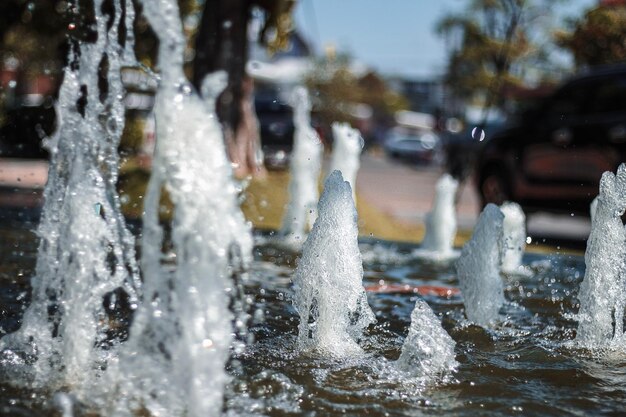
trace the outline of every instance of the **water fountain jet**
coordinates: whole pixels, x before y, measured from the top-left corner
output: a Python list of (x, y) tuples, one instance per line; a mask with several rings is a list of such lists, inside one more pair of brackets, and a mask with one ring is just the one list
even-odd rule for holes
[(425, 222), (426, 232), (420, 248), (414, 252), (414, 256), (440, 261), (444, 261), (458, 256), (459, 253), (453, 249), (453, 244), (457, 228), (457, 223), (455, 211), (455, 197), (458, 186), (458, 181), (448, 174), (444, 174), (437, 182), (434, 202), (431, 211), (426, 215)]
[[(127, 36), (125, 45), (119, 44), (119, 30), (134, 15), (132, 2), (113, 1), (112, 17), (102, 11), (104, 0), (94, 0), (93, 9), (97, 39), (92, 43), (81, 42), (78, 53), (69, 52), (70, 64), (65, 69), (57, 106), (58, 130), (47, 142), (51, 158), (42, 217), (38, 229), (40, 242), (35, 275), (32, 280), (32, 301), (24, 315), (22, 327), (16, 333), (6, 336), (0, 343), (2, 349), (27, 350), (36, 358), (33, 367), (34, 385), (52, 388), (63, 385), (85, 390), (94, 383), (100, 367), (116, 354), (116, 344), (105, 350), (100, 347), (111, 329), (102, 299), (121, 288), (132, 304), (136, 303), (140, 284), (134, 249), (134, 240), (126, 228), (116, 188), (119, 165), (117, 150), (124, 125), (123, 89), (120, 72), (122, 65), (134, 64), (132, 36)], [(99, 91), (99, 63), (107, 59), (107, 90)], [(120, 21), (125, 13), (126, 21)]]
[(323, 148), (318, 133), (311, 127), (310, 116), (311, 106), (307, 90), (303, 87), (298, 87), (293, 91), (294, 123), (295, 127), (293, 151), (291, 155), (290, 167), (291, 181), (289, 185), (290, 200), (283, 221), (279, 236), (280, 242), (290, 247), (299, 249), (304, 241), (307, 233), (313, 226), (316, 216), (318, 196), (318, 183), (321, 167), (321, 161)]
[(332, 129), (334, 141), (330, 165), (328, 172), (332, 173), (336, 170), (341, 172), (344, 179), (350, 184), (354, 201), (356, 201), (355, 193), (356, 185), (356, 179), (360, 164), (360, 155), (364, 146), (364, 142), (359, 131), (353, 128), (348, 124), (336, 122), (332, 124)]
[(303, 247), (302, 255), (293, 279), (295, 290), (293, 303), (300, 317), (298, 340), (298, 351), (314, 351), (334, 357), (343, 357), (361, 354), (362, 350), (357, 343), (364, 329), (376, 320), (368, 304), (366, 294), (362, 285), (363, 269), (358, 243), (357, 215), (350, 184), (344, 181), (340, 171), (334, 171), (327, 179), (319, 202), (317, 219)]
[(407, 337), (404, 342), (401, 354), (395, 365), (404, 372), (427, 378), (436, 378), (455, 370), (459, 365), (455, 358), (454, 350), (456, 345), (454, 341), (443, 328), (439, 320), (425, 301), (417, 298), (415, 306), (411, 314), (411, 323)]
[(481, 213), (471, 238), (464, 246), (460, 257), (456, 263), (457, 276), (463, 297), (466, 315), (469, 320), (481, 326), (489, 326), (497, 322), (499, 310), (504, 303), (503, 286), (500, 274), (500, 261), (502, 250), (502, 233), (504, 216), (497, 206), (493, 204), (488, 204)]
[(626, 231), (620, 217), (626, 208), (626, 164), (621, 164), (615, 174), (606, 171), (601, 178), (599, 194), (596, 201), (591, 230), (585, 254), (586, 268), (584, 278), (581, 284), (578, 297), (580, 302), (578, 317), (579, 322), (575, 341), (581, 346), (588, 348), (606, 347), (612, 344), (623, 344), (623, 327), (626, 296), (625, 282), (626, 276)]
[[(219, 93), (226, 85), (226, 74), (222, 72), (208, 75), (202, 86), (203, 99), (195, 92), (183, 74), (183, 55), (185, 43), (176, 0), (164, 0), (159, 2), (144, 1), (144, 11), (152, 27), (157, 28), (160, 41), (158, 63), (161, 73), (155, 104), (157, 142), (151, 175), (146, 196), (141, 264), (145, 281), (144, 303), (137, 310), (126, 342), (115, 367), (111, 367), (109, 377), (116, 389), (112, 391), (113, 415), (126, 416), (143, 409), (154, 415), (199, 417), (218, 414), (222, 409), (224, 386), (228, 378), (225, 367), (232, 341), (232, 314), (229, 308), (229, 293), (235, 292), (231, 275), (238, 265), (233, 265), (233, 259), (245, 269), (251, 261), (252, 237), (238, 205), (236, 188), (232, 176), (232, 169), (224, 148), (222, 131), (215, 112), (215, 101)], [(176, 265), (167, 265), (163, 251), (164, 233), (159, 220), (160, 199), (165, 189), (173, 203), (172, 242)]]
[(522, 273), (522, 259), (526, 245), (526, 240), (525, 217), (524, 212), (518, 204), (513, 202), (506, 202), (499, 207), (504, 216), (503, 225), (503, 249), (501, 267), (503, 272), (508, 273)]

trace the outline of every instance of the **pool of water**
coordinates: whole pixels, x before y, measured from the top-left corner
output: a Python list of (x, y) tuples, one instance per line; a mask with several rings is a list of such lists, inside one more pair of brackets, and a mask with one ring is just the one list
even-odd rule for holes
[[(626, 362), (621, 354), (597, 356), (570, 346), (576, 330), (577, 290), (584, 274), (584, 262), (582, 256), (526, 254), (523, 261), (527, 268), (524, 274), (503, 276), (507, 303), (502, 310), (502, 323), (491, 330), (476, 326), (465, 320), (461, 295), (456, 292), (457, 283), (453, 263), (437, 264), (410, 256), (415, 246), (369, 241), (360, 244), (364, 260), (364, 284), (368, 290), (368, 300), (378, 322), (369, 327), (360, 343), (366, 355), (345, 361), (300, 354), (295, 349), (298, 317), (291, 304), (292, 292), (291, 280), (298, 256), (266, 243), (255, 247), (255, 261), (245, 291), (252, 300), (250, 331), (255, 338), (245, 351), (234, 353), (228, 365), (231, 378), (224, 405), (226, 415), (314, 416), (351, 415), (392, 416), (440, 415), (585, 415), (618, 414), (626, 407)], [(398, 357), (410, 323), (410, 315), (417, 297), (425, 299), (442, 321), (443, 326), (456, 342), (456, 357), (460, 365), (457, 372), (430, 383), (396, 372), (391, 364)], [(0, 225), (0, 326), (4, 334), (18, 329), (22, 312), (29, 300), (29, 280), (34, 271), (37, 243), (32, 224), (19, 222)], [(18, 388), (4, 369), (0, 374), (0, 416), (60, 416), (54, 405), (59, 401), (55, 393)], [(100, 415), (87, 404), (76, 406), (76, 415)], [(443, 291), (419, 294), (413, 289), (420, 286), (443, 287)]]

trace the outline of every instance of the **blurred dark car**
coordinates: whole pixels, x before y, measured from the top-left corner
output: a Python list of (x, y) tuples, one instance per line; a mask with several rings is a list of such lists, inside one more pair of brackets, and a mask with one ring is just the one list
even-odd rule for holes
[(604, 171), (615, 171), (619, 164), (626, 160), (626, 64), (598, 69), (573, 79), (563, 85), (538, 105), (522, 115), (518, 122), (485, 141), (477, 157), (475, 181), (483, 204), (491, 202), (499, 204), (506, 200), (516, 201), (528, 212), (541, 210), (589, 215), (589, 205), (598, 193), (599, 180)]
[(292, 107), (280, 100), (276, 94), (270, 91), (261, 91), (256, 94), (255, 99), (255, 107), (260, 126), (261, 144), (265, 159), (265, 165), (269, 168), (283, 168), (289, 165), (289, 156), (293, 147), (293, 140), (295, 128), (293, 122), (293, 112)]
[(387, 156), (409, 162), (422, 163), (439, 162), (442, 156), (442, 149), (440, 137), (432, 131), (416, 129), (398, 126), (391, 129), (386, 136), (383, 146)]

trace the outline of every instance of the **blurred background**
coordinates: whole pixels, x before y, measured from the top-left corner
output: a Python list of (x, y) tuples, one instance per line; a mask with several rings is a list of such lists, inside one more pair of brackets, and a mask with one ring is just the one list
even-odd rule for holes
[[(238, 25), (244, 45), (237, 56), (243, 79), (251, 81), (264, 169), (235, 170), (246, 185), (244, 211), (258, 229), (278, 228), (287, 197), (288, 170), (294, 130), (290, 93), (295, 86), (306, 85), (311, 93), (313, 125), (321, 137), (328, 154), (332, 148), (331, 122), (344, 120), (361, 131), (365, 145), (356, 187), (362, 234), (388, 239), (420, 241), (424, 216), (431, 208), (436, 180), (446, 171), (461, 181), (456, 202), (460, 228), (471, 229), (484, 203), (517, 201), (530, 216), (527, 225), (533, 239), (568, 241), (573, 245), (583, 245), (589, 230), (589, 205), (597, 193), (601, 172), (615, 169), (626, 156), (626, 0), (442, 0), (435, 2), (360, 0), (237, 1), (217, 18), (222, 26)], [(69, 48), (78, 40), (89, 41), (91, 17), (81, 12), (81, 4), (60, 0), (3, 0), (0, 4), (0, 204), (3, 216), (37, 216), (46, 179), (48, 155), (42, 145), (56, 126), (54, 105)], [(138, 17), (135, 22), (136, 53), (141, 66), (123, 69), (127, 120), (120, 150), (123, 159), (119, 188), (125, 213), (130, 218), (141, 218), (143, 188), (148, 177), (155, 138), (151, 113), (157, 82), (154, 77), (157, 39), (136, 4)], [(185, 59), (190, 80), (197, 76), (203, 57), (196, 50), (206, 37), (202, 16), (205, 8), (220, 7), (217, 0), (180, 0), (181, 16), (188, 41)], [(243, 15), (238, 21), (230, 18), (228, 13)]]

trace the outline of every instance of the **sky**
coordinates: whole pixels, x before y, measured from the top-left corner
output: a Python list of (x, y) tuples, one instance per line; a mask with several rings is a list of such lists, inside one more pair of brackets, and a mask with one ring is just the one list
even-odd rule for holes
[[(435, 33), (435, 24), (443, 15), (464, 10), (468, 0), (298, 0), (295, 15), (296, 26), (313, 45), (317, 52), (321, 53), (326, 45), (334, 45), (337, 51), (348, 53), (354, 58), (386, 75), (399, 75), (417, 78), (424, 78), (440, 75), (445, 68), (445, 41)], [(588, 8), (596, 4), (598, 0), (565, 0), (554, 9), (559, 21), (565, 16), (579, 16)]]

